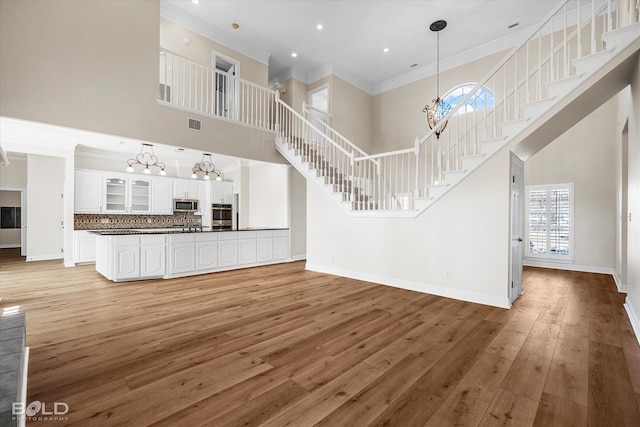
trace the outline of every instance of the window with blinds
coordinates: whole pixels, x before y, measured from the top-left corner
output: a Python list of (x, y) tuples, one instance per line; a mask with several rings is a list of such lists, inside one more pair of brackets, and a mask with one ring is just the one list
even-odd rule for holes
[(573, 184), (558, 184), (554, 185), (527, 186), (526, 222), (527, 234), (526, 256), (533, 258), (543, 258), (551, 260), (573, 260)]

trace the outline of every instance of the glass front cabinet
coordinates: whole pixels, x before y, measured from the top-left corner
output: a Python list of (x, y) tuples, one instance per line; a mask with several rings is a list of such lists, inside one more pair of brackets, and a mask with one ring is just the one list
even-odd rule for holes
[(149, 213), (151, 205), (151, 179), (136, 178), (132, 179), (114, 175), (112, 176), (105, 176), (105, 189), (104, 193), (105, 197), (104, 204), (106, 213)]

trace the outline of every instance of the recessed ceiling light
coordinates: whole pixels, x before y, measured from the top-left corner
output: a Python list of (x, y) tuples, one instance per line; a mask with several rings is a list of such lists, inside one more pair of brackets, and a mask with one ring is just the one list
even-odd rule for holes
[(513, 28), (519, 25), (519, 22), (517, 22), (508, 26), (509, 29)]
[(295, 52), (292, 52), (291, 55), (294, 59), (295, 58), (299, 55)]
[(192, 0), (192, 3), (196, 5), (199, 4), (199, 0)]
[(388, 53), (389, 52), (389, 48), (384, 48), (383, 51), (384, 53)]
[(417, 66), (418, 64), (419, 63), (415, 63), (409, 66), (412, 67), (412, 68)]
[(233, 24), (231, 25), (233, 29), (238, 29), (240, 27), (239, 24), (234, 22), (235, 23), (231, 23)]
[(323, 25), (324, 24), (319, 24), (321, 23), (317, 24), (316, 28), (318, 29), (316, 30), (322, 30), (324, 28)]
[(186, 149), (179, 147), (178, 147), (174, 150), (178, 152), (182, 152)]

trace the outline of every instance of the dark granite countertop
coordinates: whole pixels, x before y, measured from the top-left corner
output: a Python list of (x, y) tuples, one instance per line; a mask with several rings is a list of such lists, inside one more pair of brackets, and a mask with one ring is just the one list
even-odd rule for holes
[(261, 231), (284, 230), (288, 230), (288, 228), (259, 228), (261, 227), (256, 228), (252, 227), (235, 230), (208, 228), (207, 227), (188, 230), (186, 228), (177, 227), (173, 228), (153, 229), (152, 228), (146, 229), (113, 229), (91, 230), (85, 230), (101, 236), (110, 235), (138, 235), (161, 234), (205, 233), (216, 232), (250, 231)]

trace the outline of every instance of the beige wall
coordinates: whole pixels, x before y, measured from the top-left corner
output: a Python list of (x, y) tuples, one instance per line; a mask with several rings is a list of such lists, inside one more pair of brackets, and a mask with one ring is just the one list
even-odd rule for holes
[(373, 130), (372, 121), (372, 116), (373, 96), (359, 89), (336, 76), (332, 76), (330, 83), (330, 94), (329, 96), (330, 112), (332, 116), (332, 124), (334, 128), (353, 143), (368, 153), (372, 152), (373, 143), (372, 134)]
[[(422, 111), (426, 104), (433, 105), (432, 100), (436, 98), (436, 76), (432, 76), (377, 95), (373, 98), (372, 109), (372, 129), (373, 136), (372, 151), (376, 153), (413, 147), (416, 137), (422, 137), (430, 130), (426, 121), (426, 116)], [(503, 58), (505, 53), (501, 52), (449, 70), (440, 71), (440, 95), (444, 95), (447, 91), (464, 83), (472, 82), (477, 83), (488, 73), (495, 64)]]
[(574, 183), (574, 233), (575, 251), (573, 264), (590, 268), (613, 269), (615, 265), (616, 187), (618, 169), (616, 167), (616, 133), (617, 101), (614, 97), (525, 162), (525, 186), (536, 185), (566, 183)]
[(27, 183), (27, 160), (26, 156), (14, 157), (9, 152), (9, 165), (4, 166), (0, 166), (0, 187), (4, 188), (19, 189), (26, 189)]
[(303, 102), (307, 102), (308, 92), (308, 85), (294, 78), (292, 78), (278, 85), (273, 89), (281, 92), (280, 99), (300, 114), (302, 113), (302, 106)]
[[(160, 22), (160, 47), (203, 65), (212, 67), (212, 51), (227, 56), (240, 62), (240, 70), (239, 77), (265, 87), (268, 85), (268, 65), (253, 59), (223, 45), (185, 28), (161, 17)], [(185, 38), (189, 39), (188, 45), (183, 42)]]
[(51, 259), (62, 259), (63, 238), (61, 224), (63, 217), (63, 209), (61, 195), (64, 191), (65, 173), (65, 159), (60, 157), (53, 157), (29, 154), (27, 172), (27, 213), (26, 217), (27, 223), (27, 261), (33, 261)]

